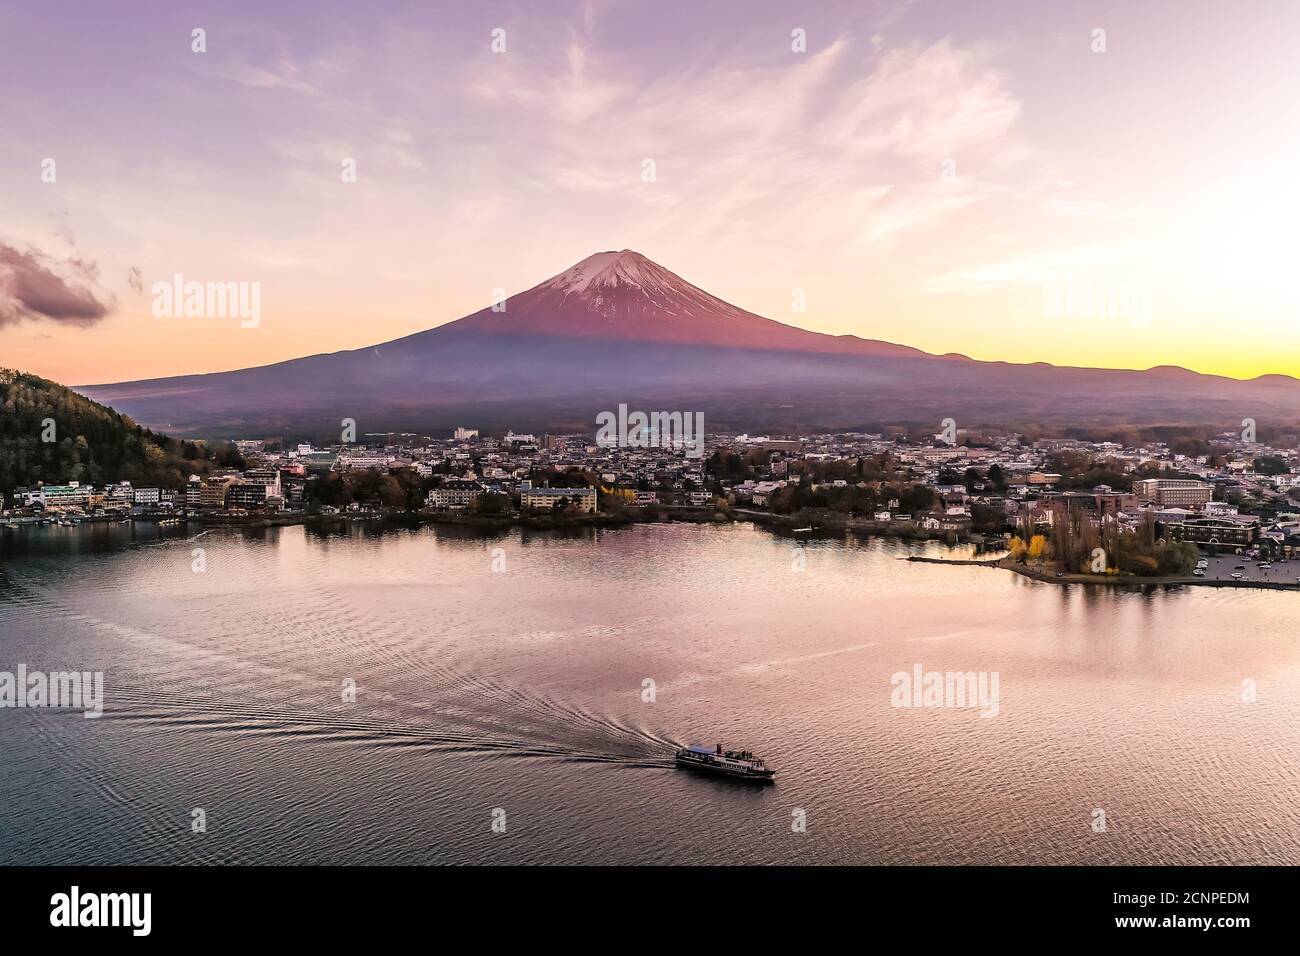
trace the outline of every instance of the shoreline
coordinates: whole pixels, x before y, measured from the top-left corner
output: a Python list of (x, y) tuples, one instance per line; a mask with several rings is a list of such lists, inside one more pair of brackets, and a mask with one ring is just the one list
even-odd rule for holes
[(1065, 586), (1077, 584), (1116, 587), (1129, 589), (1153, 586), (1170, 587), (1186, 586), (1293, 591), (1300, 591), (1300, 584), (1284, 582), (1210, 579), (1192, 576), (1154, 576), (1150, 577), (1088, 574), (1075, 572), (1059, 573), (1048, 569), (1019, 564), (1006, 557), (985, 560), (969, 559), (949, 559), (912, 555), (904, 559), (913, 562), (969, 566), (981, 566), (1009, 571), (1039, 582)]
[[(362, 513), (224, 516), (200, 514), (179, 518), (182, 523), (214, 527), (258, 528), (363, 522), (410, 527), (431, 524), (501, 531), (516, 527), (534, 530), (554, 530), (589, 527), (624, 527), (640, 524), (670, 523), (721, 524), (744, 522), (788, 532), (806, 532), (818, 536), (837, 536), (848, 533), (915, 541), (945, 541), (951, 544), (974, 543), (970, 536), (949, 531), (927, 530), (912, 524), (889, 524), (835, 515), (793, 516), (737, 508), (723, 512), (708, 506), (674, 505), (655, 505), (647, 508), (616, 513), (602, 512), (558, 518), (547, 515), (476, 515), (463, 512), (429, 512)], [(145, 523), (157, 523), (157, 519), (151, 516), (131, 519)]]

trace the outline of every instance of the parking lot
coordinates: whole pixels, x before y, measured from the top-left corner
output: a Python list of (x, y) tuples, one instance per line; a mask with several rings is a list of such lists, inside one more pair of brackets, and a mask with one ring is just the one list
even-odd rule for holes
[(1215, 557), (1202, 554), (1208, 561), (1205, 580), (1233, 580), (1232, 575), (1233, 571), (1239, 569), (1245, 581), (1252, 581), (1274, 583), (1295, 584), (1300, 577), (1300, 559), (1286, 560), (1280, 559), (1273, 561), (1271, 569), (1259, 569), (1257, 560), (1248, 559), (1243, 555), (1222, 555)]

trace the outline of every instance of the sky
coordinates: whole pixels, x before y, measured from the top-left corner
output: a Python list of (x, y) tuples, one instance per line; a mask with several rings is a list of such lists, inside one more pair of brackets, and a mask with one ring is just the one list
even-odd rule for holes
[[(491, 2), (82, 3), (14, 0), (0, 12), (0, 363), (76, 385), (237, 368), (382, 342), (459, 318), (492, 303), (494, 291), (521, 292), (597, 251), (631, 248), (740, 308), (803, 327), (997, 360), (1127, 368), (1173, 365), (1243, 378), (1274, 372), (1300, 376), (1300, 294), (1292, 274), (1300, 200), (1300, 72), (1294, 65), (1300, 6), (1290, 0), (976, 3), (967, 0)], [(258, 284), (259, 318), (155, 316), (156, 285), (184, 281)]]

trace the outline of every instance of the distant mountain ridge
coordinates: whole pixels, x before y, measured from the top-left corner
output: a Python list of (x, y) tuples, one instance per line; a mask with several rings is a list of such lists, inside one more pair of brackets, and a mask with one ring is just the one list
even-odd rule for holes
[(82, 393), (177, 435), (336, 429), (342, 417), (354, 418), (364, 429), (424, 431), (467, 424), (485, 427), (590, 427), (596, 413), (624, 402), (643, 408), (703, 411), (713, 428), (852, 427), (872, 423), (937, 421), (948, 416), (964, 423), (1170, 423), (1237, 420), (1248, 417), (1295, 420), (1300, 406), (1300, 380), (1277, 374), (1245, 382), (1168, 366), (1139, 371), (977, 361), (957, 354), (938, 356), (897, 343), (813, 332), (756, 315), (719, 299), (631, 249), (597, 253), (526, 291), (458, 320), (369, 348), (310, 356), (251, 369), (83, 387)]

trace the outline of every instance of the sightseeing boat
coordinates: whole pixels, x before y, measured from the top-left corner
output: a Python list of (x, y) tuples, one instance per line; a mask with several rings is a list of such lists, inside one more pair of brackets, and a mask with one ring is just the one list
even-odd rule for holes
[(675, 757), (678, 766), (730, 777), (762, 782), (773, 782), (776, 770), (766, 766), (763, 760), (748, 751), (725, 751), (719, 743), (715, 748), (694, 745), (677, 750)]

